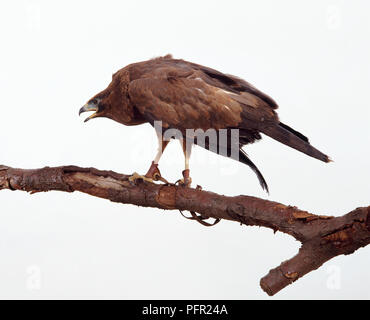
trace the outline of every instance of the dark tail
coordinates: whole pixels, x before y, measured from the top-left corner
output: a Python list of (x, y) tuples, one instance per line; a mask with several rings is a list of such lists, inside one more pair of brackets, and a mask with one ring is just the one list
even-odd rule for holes
[(249, 158), (247, 154), (241, 149), (239, 149), (239, 157), (238, 161), (247, 165), (254, 171), (257, 176), (261, 186), (268, 194), (269, 192), (268, 186), (263, 176), (259, 170), (256, 166)]
[(286, 145), (324, 162), (329, 162), (331, 161), (329, 157), (312, 146), (309, 142), (308, 138), (283, 123), (279, 123), (278, 125), (271, 126), (261, 129), (261, 132), (282, 143)]

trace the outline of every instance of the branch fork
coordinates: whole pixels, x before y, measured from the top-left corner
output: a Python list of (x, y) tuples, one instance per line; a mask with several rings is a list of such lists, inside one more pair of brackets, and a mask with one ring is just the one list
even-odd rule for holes
[(33, 193), (51, 191), (59, 191), (70, 192), (79, 191), (97, 197), (120, 203), (171, 210), (189, 211), (203, 218), (213, 218), (217, 221), (224, 219), (252, 226), (261, 226), (288, 234), (303, 244), (296, 255), (270, 271), (259, 281), (262, 288), (268, 295), (273, 295), (308, 273), (318, 268), (327, 261), (339, 255), (348, 255), (370, 243), (370, 206), (356, 209), (342, 216), (336, 217), (321, 215), (316, 215), (299, 209), (293, 206), (288, 206), (275, 202), (249, 196), (241, 196), (229, 197), (195, 188), (185, 188), (181, 186), (164, 184), (157, 184), (145, 181), (129, 181), (130, 176), (110, 171), (104, 171), (93, 168), (83, 168), (75, 166), (49, 167), (27, 170), (0, 165), (0, 189), (19, 190)]

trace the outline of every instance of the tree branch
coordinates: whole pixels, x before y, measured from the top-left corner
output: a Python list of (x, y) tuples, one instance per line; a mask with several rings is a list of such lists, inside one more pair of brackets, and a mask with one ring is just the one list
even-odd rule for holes
[(241, 196), (229, 197), (201, 190), (172, 185), (157, 184), (141, 181), (131, 182), (128, 175), (120, 174), (110, 171), (103, 171), (92, 168), (82, 168), (74, 166), (55, 167), (30, 170), (12, 168), (0, 165), (0, 189), (21, 190), (33, 193), (55, 190), (67, 192), (79, 191), (115, 202), (171, 210), (175, 209), (193, 211), (205, 218), (209, 217), (234, 221), (247, 225), (263, 226), (288, 234), (303, 243), (297, 255), (269, 272), (260, 282), (262, 288), (268, 295), (273, 295), (309, 272), (319, 268), (322, 264), (336, 256), (343, 254), (347, 255), (370, 243), (370, 207), (358, 208), (340, 217), (335, 217), (315, 215), (292, 206), (287, 206), (279, 203), (248, 196)]

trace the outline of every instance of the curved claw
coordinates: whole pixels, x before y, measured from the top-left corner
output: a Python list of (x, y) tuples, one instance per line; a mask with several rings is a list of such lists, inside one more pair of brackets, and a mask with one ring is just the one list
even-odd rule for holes
[(154, 181), (159, 181), (163, 182), (167, 184), (169, 184), (169, 182), (161, 176), (160, 170), (158, 168), (158, 164), (157, 164), (153, 161), (150, 168), (149, 169), (145, 176), (145, 177), (153, 180)]
[(131, 182), (136, 182), (136, 180), (141, 180), (153, 183), (153, 179), (139, 174), (135, 172), (127, 179)]
[(189, 169), (187, 169), (182, 172), (183, 176), (183, 179), (179, 180), (178, 181), (179, 185), (181, 185), (185, 187), (190, 187), (192, 182), (192, 180), (189, 174)]
[(158, 168), (158, 164), (155, 164), (153, 161), (152, 164), (148, 171), (145, 175), (141, 175), (135, 172), (128, 178), (130, 180), (128, 181), (134, 182), (137, 180), (141, 180), (153, 183), (155, 181), (160, 181), (166, 184), (170, 184), (167, 180), (162, 177), (160, 172)]

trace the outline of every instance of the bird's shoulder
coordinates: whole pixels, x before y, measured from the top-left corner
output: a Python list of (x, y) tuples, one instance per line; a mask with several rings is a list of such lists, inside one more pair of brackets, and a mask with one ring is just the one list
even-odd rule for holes
[(147, 62), (130, 67), (130, 81), (128, 92), (130, 99), (142, 115), (143, 114), (148, 120), (162, 120), (165, 127), (186, 128), (201, 128), (206, 130), (209, 128), (219, 128), (235, 126), (241, 121), (240, 114), (242, 110), (240, 104), (229, 97), (222, 89), (208, 84), (202, 79), (204, 75), (202, 72), (194, 68), (187, 62), (170, 58), (148, 60)]
[(149, 119), (167, 119), (167, 124), (175, 126), (182, 126), (192, 128), (193, 120), (197, 119), (197, 127), (208, 128), (238, 127), (244, 118), (254, 123), (259, 123), (261, 119), (272, 121), (276, 121), (277, 116), (274, 110), (277, 106), (273, 100), (240, 78), (222, 73), (216, 70), (189, 62), (167, 56), (133, 64), (126, 69), (129, 74), (130, 82), (128, 86), (128, 96), (139, 112)]
[[(257, 99), (272, 109), (277, 109), (278, 105), (271, 97), (261, 91), (245, 80), (236, 76), (220, 72), (221, 71), (180, 59), (174, 59), (170, 54), (166, 56), (132, 64), (124, 68), (129, 74), (130, 81), (141, 79), (153, 80), (151, 85), (155, 86), (159, 84), (157, 80), (166, 80), (172, 82), (178, 81), (179, 84), (185, 84), (184, 79), (194, 80), (194, 79), (202, 81), (205, 85), (224, 90), (226, 93), (230, 93), (237, 100), (242, 103)], [(187, 81), (186, 85), (194, 85), (199, 86), (201, 82)]]
[(171, 80), (179, 78), (189, 77), (194, 71), (185, 61), (178, 59), (173, 59), (171, 55), (167, 55), (167, 56), (156, 58), (149, 60), (132, 64), (126, 67), (126, 69), (129, 73), (131, 82), (140, 79), (166, 79)]

